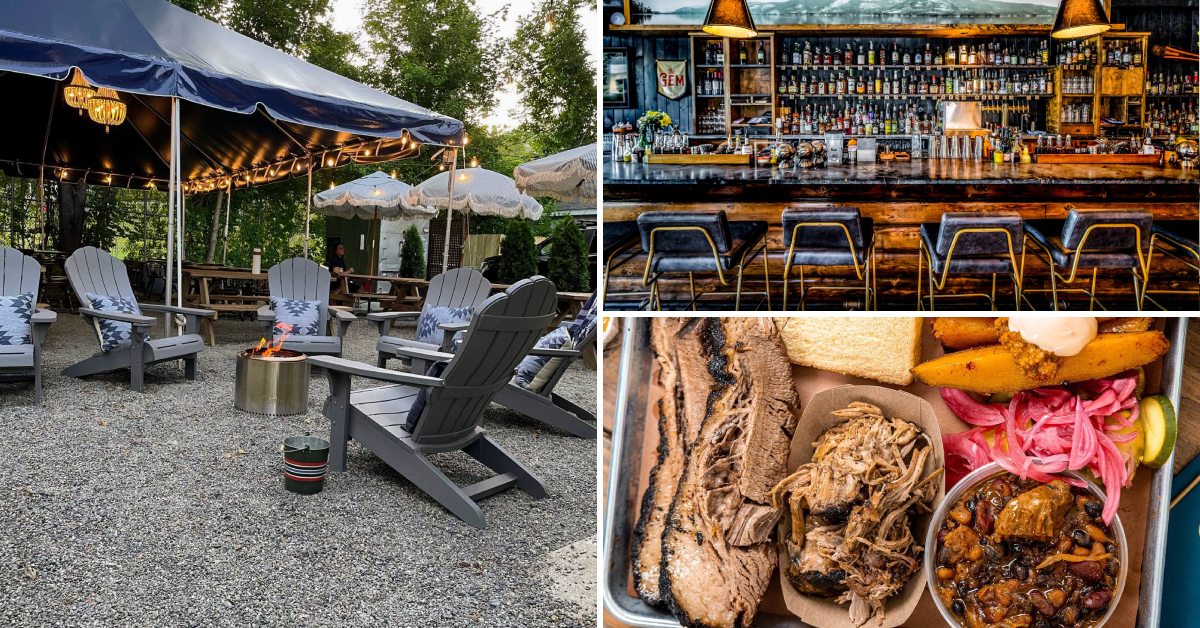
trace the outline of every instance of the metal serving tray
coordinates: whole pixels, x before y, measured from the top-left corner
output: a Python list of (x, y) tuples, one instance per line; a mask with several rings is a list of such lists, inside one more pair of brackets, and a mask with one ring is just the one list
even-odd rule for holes
[[(627, 495), (627, 488), (641, 473), (641, 447), (646, 425), (643, 421), (632, 420), (646, 404), (653, 360), (649, 349), (648, 318), (624, 318), (620, 355), (620, 371), (617, 383), (615, 411), (603, 535), (603, 588), (605, 609), (617, 620), (633, 626), (672, 628), (680, 625), (671, 614), (649, 607), (629, 592), (630, 563), (629, 556), (636, 496)], [(1143, 628), (1156, 628), (1160, 625), (1164, 562), (1173, 464), (1173, 458), (1152, 474), (1138, 598), (1138, 625)], [(1164, 332), (1172, 346), (1162, 360), (1160, 393), (1167, 395), (1176, 407), (1180, 405), (1181, 383), (1187, 326), (1187, 318), (1166, 319)], [(764, 627), (806, 626), (798, 618), (759, 614), (755, 624)]]

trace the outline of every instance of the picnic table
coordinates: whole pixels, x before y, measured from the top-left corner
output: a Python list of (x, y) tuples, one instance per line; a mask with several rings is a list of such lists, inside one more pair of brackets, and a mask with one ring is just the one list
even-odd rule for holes
[[(419, 309), (423, 300), (422, 292), (428, 285), (428, 280), (384, 275), (350, 273), (338, 275), (339, 287), (330, 298), (352, 304), (358, 300), (368, 301), (368, 313), (372, 302), (389, 303), (388, 309), (399, 311), (415, 311)], [(350, 284), (351, 279), (357, 282), (363, 287), (378, 281), (387, 282), (390, 287), (388, 292), (380, 293), (372, 291), (352, 292)]]
[[(552, 326), (557, 326), (560, 322), (569, 318), (574, 318), (582, 309), (583, 304), (592, 296), (592, 293), (578, 292), (563, 292), (561, 291), (557, 293), (559, 303), (557, 310), (557, 314)], [(503, 292), (509, 288), (512, 284), (492, 283), (492, 293)]]
[[(268, 276), (266, 272), (256, 273), (246, 270), (206, 267), (186, 266), (182, 269), (183, 277), (183, 285), (186, 286), (185, 299), (189, 305), (217, 312), (217, 318), (222, 313), (246, 313), (255, 312), (270, 299), (266, 286)], [(261, 284), (261, 290), (251, 294), (213, 293), (211, 289), (213, 281), (232, 281), (255, 282), (256, 289)], [(215, 346), (215, 336), (211, 319), (202, 319), (201, 332), (210, 346)]]

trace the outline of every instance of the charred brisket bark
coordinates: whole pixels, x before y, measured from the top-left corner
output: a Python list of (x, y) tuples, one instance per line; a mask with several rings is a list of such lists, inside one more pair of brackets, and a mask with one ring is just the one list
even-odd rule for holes
[(662, 536), (661, 595), (684, 626), (730, 628), (751, 625), (776, 566), (776, 550), (770, 538), (781, 511), (771, 506), (770, 491), (784, 476), (798, 405), (787, 354), (772, 320), (763, 318), (730, 318), (704, 330), (703, 336), (712, 356), (709, 362), (719, 386), (694, 442), (685, 453), (683, 469)]

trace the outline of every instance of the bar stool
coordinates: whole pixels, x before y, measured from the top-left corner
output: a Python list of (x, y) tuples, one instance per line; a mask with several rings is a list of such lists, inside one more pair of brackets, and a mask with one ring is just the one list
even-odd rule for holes
[(1194, 288), (1187, 290), (1149, 289), (1152, 261), (1156, 250), (1179, 261), (1185, 266), (1200, 273), (1200, 236), (1200, 224), (1195, 221), (1157, 221), (1152, 224), (1150, 240), (1146, 261), (1146, 274), (1142, 295), (1143, 304), (1147, 300), (1160, 309), (1167, 309), (1150, 297), (1146, 296), (1151, 294), (1200, 295), (1200, 281)]
[[(1089, 296), (1089, 310), (1093, 310), (1098, 303), (1095, 293), (1099, 269), (1130, 269), (1134, 285), (1133, 296), (1138, 309), (1142, 306), (1141, 282), (1146, 277), (1147, 265), (1143, 252), (1148, 245), (1153, 217), (1147, 212), (1121, 211), (1087, 211), (1071, 210), (1066, 220), (1061, 223), (1061, 235), (1046, 235), (1055, 232), (1058, 222), (1026, 223), (1025, 231), (1035, 245), (1035, 249), (1046, 261), (1050, 271), (1051, 289), (1030, 289), (1022, 292), (1051, 292), (1055, 312), (1059, 309), (1058, 293), (1063, 292), (1079, 292)], [(1075, 281), (1080, 267), (1092, 269), (1090, 286), (1086, 288), (1059, 288), (1058, 281), (1069, 285)], [(1064, 275), (1059, 271), (1068, 268), (1070, 274)]]
[[(786, 312), (791, 280), (791, 269), (799, 268), (800, 292), (800, 310), (805, 309), (805, 300), (810, 290), (862, 290), (864, 294), (864, 309), (872, 309), (875, 281), (872, 219), (862, 217), (858, 208), (840, 208), (831, 206), (822, 208), (787, 208), (782, 212), (783, 243), (787, 250), (783, 279), (783, 308)], [(863, 282), (862, 288), (855, 286), (807, 286), (804, 274), (804, 266), (833, 267), (852, 267), (857, 279)]]
[(992, 310), (996, 309), (995, 301), (997, 278), (1000, 273), (1007, 274), (1012, 281), (1017, 309), (1020, 305), (1024, 259), (1022, 220), (1017, 213), (982, 214), (965, 212), (943, 213), (940, 223), (925, 223), (920, 226), (920, 242), (917, 295), (918, 309), (924, 309), (921, 284), (925, 265), (929, 266), (929, 310), (935, 310), (935, 299), (944, 288), (950, 273), (962, 275), (992, 275), (991, 293), (962, 293), (942, 295), (942, 298), (987, 298)]
[(766, 296), (767, 308), (770, 309), (769, 279), (767, 264), (767, 247), (765, 239), (768, 224), (764, 221), (728, 221), (724, 210), (716, 212), (655, 211), (639, 214), (637, 221), (641, 236), (642, 249), (648, 254), (642, 284), (651, 286), (650, 309), (662, 309), (659, 279), (666, 274), (688, 274), (691, 297), (691, 309), (696, 310), (695, 273), (714, 273), (721, 285), (728, 285), (731, 273), (737, 271), (735, 309), (740, 309), (742, 278), (747, 265), (757, 257), (762, 257), (766, 291), (762, 293)]
[[(640, 254), (640, 235), (637, 221), (603, 222), (604, 244), (603, 254), (605, 261), (604, 275), (601, 286), (600, 302), (609, 307), (605, 297), (609, 294), (608, 288), (611, 272)], [(617, 294), (624, 296), (645, 296), (645, 292), (622, 292)]]

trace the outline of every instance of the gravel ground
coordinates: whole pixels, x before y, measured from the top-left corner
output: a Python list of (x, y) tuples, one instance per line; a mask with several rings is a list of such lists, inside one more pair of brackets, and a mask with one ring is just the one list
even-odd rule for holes
[[(287, 418), (248, 415), (232, 408), (234, 353), (258, 340), (259, 330), (249, 321), (223, 320), (217, 323), (218, 346), (201, 353), (197, 381), (183, 379), (181, 363), (158, 365), (147, 372), (145, 395), (127, 390), (127, 375), (111, 374), (80, 380), (61, 376), (62, 368), (96, 351), (94, 336), (77, 315), (61, 314), (45, 346), (45, 407), (33, 408), (31, 387), (21, 383), (0, 386), (0, 424), (8, 459), (0, 467), (0, 625), (251, 626), (269, 625), (426, 626), (566, 626), (595, 624), (594, 571), (551, 568), (566, 546), (589, 540), (594, 564), (596, 441), (574, 438), (494, 405), (484, 420), (491, 436), (544, 479), (551, 497), (537, 501), (515, 488), (481, 502), (489, 529), (480, 531), (458, 520), (367, 450), (351, 441), (347, 473), (331, 475), (322, 494), (297, 496), (282, 489), (280, 448), (284, 437), (309, 432), (327, 438), (328, 424), (319, 411), (329, 387), (323, 373), (314, 373), (307, 415)], [(555, 390), (587, 408), (596, 406), (596, 372), (575, 364)], [(465, 484), (490, 473), (464, 454), (441, 454), (434, 460), (452, 479)], [(374, 363), (374, 327), (360, 322), (351, 326), (345, 357)], [(564, 581), (574, 578), (577, 600), (563, 595)]]

